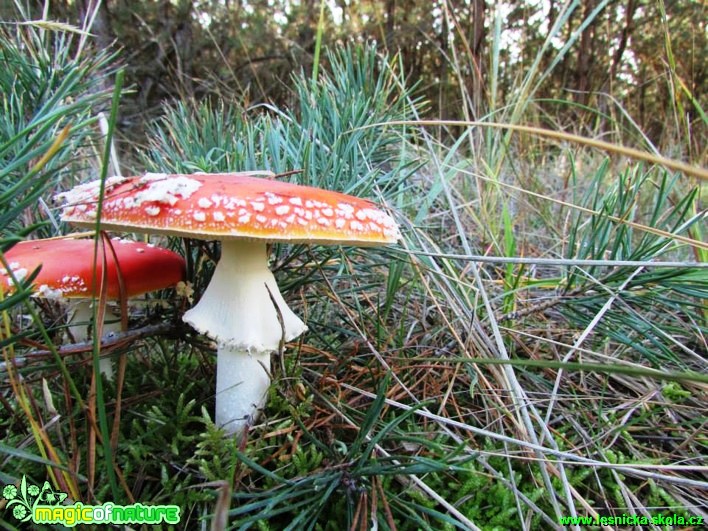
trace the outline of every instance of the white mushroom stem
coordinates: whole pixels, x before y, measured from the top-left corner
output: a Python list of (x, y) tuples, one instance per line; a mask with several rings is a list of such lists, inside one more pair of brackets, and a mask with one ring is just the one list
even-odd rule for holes
[[(83, 342), (89, 340), (89, 328), (96, 328), (91, 326), (94, 314), (93, 312), (92, 301), (88, 299), (84, 300), (78, 299), (68, 320), (70, 334), (76, 342)], [(109, 380), (113, 380), (114, 376), (112, 361), (111, 357), (104, 357), (99, 358), (99, 371)], [(121, 321), (105, 322), (105, 316), (102, 331), (104, 336), (107, 334), (121, 331)]]
[[(290, 341), (304, 332), (308, 328), (288, 307), (279, 291), (273, 275), (269, 270), (266, 243), (240, 240), (222, 241), (221, 259), (218, 263), (211, 281), (198, 304), (184, 314), (183, 320), (200, 332), (212, 337), (218, 343), (216, 405), (215, 422), (229, 433), (237, 434), (256, 419), (265, 402), (270, 381), (270, 352), (278, 350), (281, 340)], [(274, 299), (279, 310), (273, 304)]]
[(270, 351), (257, 351), (249, 353), (246, 349), (220, 345), (217, 354), (216, 397), (215, 422), (230, 434), (241, 434), (247, 425), (251, 425), (258, 417), (265, 405), (270, 384)]

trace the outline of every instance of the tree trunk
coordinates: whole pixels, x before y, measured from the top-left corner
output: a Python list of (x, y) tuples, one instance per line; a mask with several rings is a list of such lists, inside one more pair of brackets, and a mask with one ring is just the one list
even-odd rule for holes
[[(575, 96), (576, 101), (583, 105), (587, 104), (589, 100), (589, 93), (592, 89), (590, 81), (590, 75), (592, 66), (595, 60), (594, 42), (595, 38), (595, 21), (593, 21), (585, 27), (581, 35), (579, 46), (575, 76), (575, 89), (577, 92)], [(591, 14), (597, 4), (597, 0), (584, 0), (584, 5), (582, 21), (585, 21)]]
[(484, 49), (485, 29), (486, 4), (485, 0), (472, 0), (472, 9), (471, 46), (472, 58), (474, 65), (474, 73), (472, 89), (472, 99), (474, 103), (475, 120), (479, 117), (483, 108), (483, 96), (485, 92), (485, 88), (484, 81), (486, 77), (486, 63), (483, 57)]
[[(106, 50), (112, 45), (115, 39), (112, 28), (111, 19), (111, 14), (107, 6), (106, 0), (99, 2), (96, 15), (93, 21), (93, 25), (87, 30), (95, 36), (94, 41), (98, 50)], [(79, 0), (76, 4), (78, 19), (82, 24), (88, 22), (94, 11), (96, 2), (93, 0)]]
[(392, 48), (395, 42), (395, 32), (394, 34), (395, 26), (395, 16), (396, 0), (386, 0), (385, 40), (386, 48), (389, 53), (395, 52)]
[(625, 21), (615, 53), (613, 57), (609, 74), (608, 85), (611, 86), (616, 78), (619, 68), (621, 64), (624, 52), (626, 48), (633, 29), (633, 20), (636, 10), (637, 4), (636, 0), (627, 0), (627, 3), (625, 17)]

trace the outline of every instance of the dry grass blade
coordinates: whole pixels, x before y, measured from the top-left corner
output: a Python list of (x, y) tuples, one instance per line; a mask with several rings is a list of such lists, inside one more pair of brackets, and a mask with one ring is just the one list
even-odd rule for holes
[(606, 152), (613, 153), (637, 160), (659, 165), (672, 170), (680, 172), (688, 176), (708, 181), (708, 170), (700, 167), (635, 149), (565, 132), (529, 126), (489, 122), (446, 120), (416, 120), (414, 121), (394, 121), (369, 125), (364, 127), (385, 127), (405, 125), (416, 126), (449, 126), (495, 128), (532, 134), (548, 138), (589, 146)]

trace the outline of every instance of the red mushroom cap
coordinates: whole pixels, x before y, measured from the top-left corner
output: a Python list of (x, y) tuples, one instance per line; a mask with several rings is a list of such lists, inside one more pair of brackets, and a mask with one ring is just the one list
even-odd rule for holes
[[(110, 230), (128, 229), (207, 239), (248, 239), (275, 242), (377, 245), (395, 242), (400, 236), (397, 225), (393, 219), (372, 202), (337, 192), (256, 177), (245, 173), (175, 175), (147, 173), (143, 176), (109, 178), (106, 183), (101, 222), (102, 228)], [(94, 181), (57, 196), (65, 202), (62, 219), (80, 226), (94, 226), (96, 218), (100, 181)]]
[[(33, 282), (38, 295), (47, 297), (88, 298), (99, 295), (93, 283), (94, 275), (93, 267), (95, 242), (91, 239), (47, 239), (43, 240), (31, 240), (18, 243), (5, 254), (5, 258), (15, 277), (20, 280), (40, 266), (40, 271)], [(181, 256), (171, 251), (148, 244), (112, 238), (111, 243), (118, 261), (126, 298), (172, 286), (185, 278), (185, 261)], [(115, 300), (121, 297), (116, 261), (106, 243), (107, 283), (107, 298)], [(0, 291), (6, 292), (13, 289), (12, 280), (3, 268), (0, 272)], [(103, 268), (100, 244), (96, 268), (96, 283), (100, 286)]]

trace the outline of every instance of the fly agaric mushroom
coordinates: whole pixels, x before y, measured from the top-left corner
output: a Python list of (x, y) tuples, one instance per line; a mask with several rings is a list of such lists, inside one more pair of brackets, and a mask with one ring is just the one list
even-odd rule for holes
[[(290, 341), (304, 332), (307, 327), (287, 306), (268, 267), (267, 244), (273, 242), (371, 246), (393, 243), (400, 237), (397, 225), (391, 217), (370, 201), (336, 192), (255, 177), (250, 173), (173, 175), (149, 173), (138, 177), (113, 177), (106, 181), (102, 209), (101, 225), (103, 229), (153, 232), (190, 238), (222, 240), (221, 257), (210, 283), (196, 306), (185, 313), (183, 320), (200, 332), (212, 337), (218, 344), (217, 360), (216, 423), (230, 433), (240, 433), (258, 414), (264, 405), (270, 381), (270, 353), (278, 349), (281, 340)], [(93, 181), (58, 196), (65, 202), (62, 219), (80, 226), (94, 226), (96, 218), (100, 182)]]
[[(46, 239), (24, 241), (17, 244), (4, 255), (14, 276), (18, 281), (41, 266), (39, 273), (34, 280), (35, 296), (49, 298), (76, 300), (76, 306), (69, 320), (71, 332), (76, 340), (81, 341), (88, 337), (87, 325), (92, 319), (91, 300), (98, 297), (103, 275), (103, 257), (100, 245), (94, 272), (95, 243), (93, 239)], [(181, 256), (171, 251), (148, 244), (120, 239), (111, 239), (110, 244), (113, 250), (105, 248), (107, 272), (105, 287), (107, 300), (125, 299), (172, 286), (184, 279), (185, 261)], [(13, 281), (6, 270), (0, 270), (0, 274), (4, 277), (0, 282), (0, 291), (6, 292), (13, 289)], [(108, 379), (112, 378), (111, 359), (102, 358), (99, 363), (100, 370)], [(119, 331), (120, 327), (105, 326), (104, 330)]]

